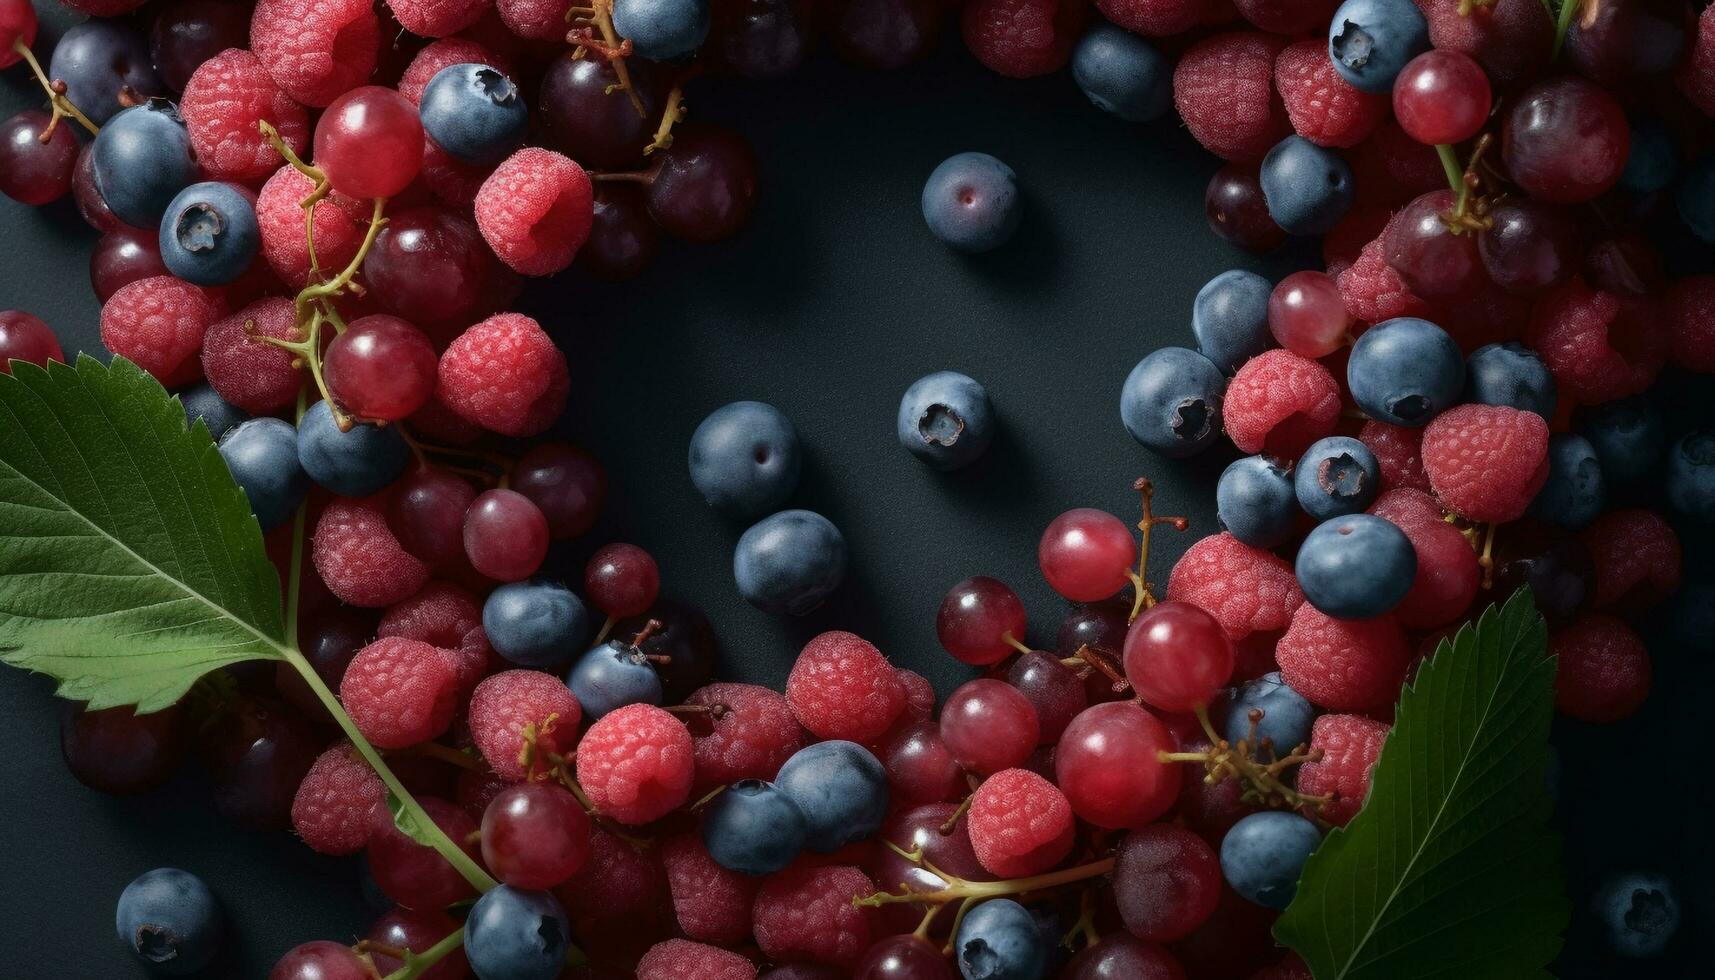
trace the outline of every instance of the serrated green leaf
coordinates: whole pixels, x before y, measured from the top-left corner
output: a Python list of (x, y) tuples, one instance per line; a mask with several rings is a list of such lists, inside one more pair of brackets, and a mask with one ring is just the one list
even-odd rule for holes
[(1333, 830), (1307, 864), (1295, 899), (1274, 927), (1276, 938), (1302, 955), (1317, 980), (1389, 980), (1547, 977), (1569, 915), (1546, 781), (1555, 664), (1546, 652), (1546, 630), (1527, 593), (1521, 591), (1502, 607), (1490, 606), (1473, 628), (1467, 624), (1450, 643), (1444, 640), (1401, 697), (1394, 726), (1373, 773), (1368, 802), (1346, 828)]
[(404, 835), (417, 843), (430, 847), (435, 847), (435, 839), (426, 824), (426, 815), (420, 808), (412, 809), (393, 790), (387, 789), (386, 802), (395, 827)]
[(82, 354), (75, 365), (41, 367), (14, 361), (12, 375), (0, 374), (0, 661), (55, 677), (61, 696), (87, 701), (95, 708), (134, 704), (142, 711), (158, 710), (178, 700), (201, 675), (224, 665), (251, 659), (277, 659), (284, 655), (278, 576), (267, 558), (257, 522), (201, 422), (187, 428), (183, 406), (136, 365), (116, 357), (110, 367)]

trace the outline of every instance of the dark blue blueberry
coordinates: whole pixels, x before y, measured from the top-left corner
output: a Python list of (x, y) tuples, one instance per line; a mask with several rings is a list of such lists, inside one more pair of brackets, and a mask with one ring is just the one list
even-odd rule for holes
[[(1278, 755), (1284, 756), (1301, 744), (1309, 744), (1316, 709), (1312, 704), (1283, 681), (1279, 672), (1272, 672), (1223, 691), (1210, 711), (1223, 736), (1234, 745), (1243, 738), (1258, 746), (1263, 738), (1269, 740)], [(1263, 716), (1256, 723), (1253, 740), (1250, 713), (1253, 709), (1260, 710)]]
[(798, 433), (789, 419), (775, 407), (758, 401), (741, 401), (728, 404), (709, 414), (696, 429), (690, 441), (688, 463), (692, 482), (711, 507), (725, 514), (742, 519), (754, 519), (782, 505), (796, 487), (802, 466)]
[(1036, 920), (1026, 908), (1011, 899), (995, 898), (978, 904), (964, 916), (954, 941), (954, 949), (959, 970), (964, 980), (1041, 980), (1047, 973), (1049, 958), (1049, 944), (1045, 942)]
[(1605, 483), (1600, 463), (1594, 448), (1587, 439), (1574, 433), (1562, 433), (1551, 436), (1548, 449), (1549, 475), (1530, 505), (1528, 514), (1546, 523), (1568, 529), (1584, 528), (1600, 514), (1606, 501)]
[(1201, 353), (1228, 374), (1234, 373), (1248, 360), (1274, 346), (1267, 319), (1268, 301), (1273, 288), (1268, 280), (1252, 272), (1235, 269), (1216, 275), (1201, 288), (1194, 300), (1192, 314), (1192, 330)]
[(217, 953), (225, 929), (220, 904), (200, 878), (176, 868), (158, 868), (143, 874), (128, 884), (118, 899), (115, 920), (119, 939), (157, 975), (180, 976), (198, 972), (208, 965)]
[(1412, 0), (1347, 0), (1337, 10), (1330, 24), (1328, 52), (1336, 70), (1348, 83), (1365, 92), (1384, 93), (1391, 91), (1395, 78), (1410, 60), (1430, 47), (1427, 21)]
[(579, 659), (567, 675), (566, 682), (579, 703), (586, 718), (593, 720), (624, 706), (639, 703), (659, 705), (663, 697), (663, 687), (660, 677), (642, 651), (618, 639), (611, 639), (588, 651)]
[(1346, 619), (1367, 619), (1386, 614), (1402, 600), (1413, 583), (1416, 571), (1416, 553), (1406, 536), (1395, 524), (1373, 515), (1355, 514), (1324, 521), (1308, 534), (1296, 556), (1295, 573), (1309, 603), (1331, 617)]
[(307, 493), (310, 481), (300, 465), (297, 453), (297, 434), (290, 423), (278, 418), (264, 417), (246, 421), (229, 431), (221, 440), (218, 448), (235, 480), (244, 491), (261, 528), (266, 531), (282, 525), (290, 520)]
[(582, 650), (590, 632), (591, 616), (585, 603), (560, 582), (543, 578), (499, 585), (485, 600), (482, 614), (484, 631), (495, 652), (512, 663), (529, 667), (547, 667), (565, 662)]
[(92, 19), (70, 27), (55, 46), (48, 67), (48, 77), (66, 83), (68, 100), (98, 125), (103, 125), (123, 108), (120, 97), (122, 89), (128, 88), (139, 98), (167, 94), (156, 73), (147, 43), (142, 35), (121, 19)]
[(1658, 955), (1665, 950), (1680, 928), (1682, 913), (1676, 888), (1666, 876), (1658, 873), (1632, 871), (1611, 876), (1599, 886), (1592, 900), (1592, 907), (1603, 928), (1606, 945), (1616, 954), (1630, 958), (1644, 958)]
[(1126, 121), (1147, 122), (1162, 117), (1171, 103), (1172, 63), (1145, 39), (1100, 20), (1081, 39), (1073, 54), (1072, 71), (1075, 82), (1094, 105)]
[(952, 371), (940, 371), (925, 376), (912, 384), (902, 397), (896, 420), (897, 436), (902, 446), (923, 461), (936, 469), (951, 470), (965, 466), (979, 458), (992, 442), (996, 420), (984, 386), (968, 376)]
[(396, 428), (357, 424), (347, 431), (341, 432), (326, 401), (318, 401), (305, 413), (298, 427), (298, 451), (301, 465), (315, 483), (340, 496), (363, 497), (383, 490), (402, 474), (409, 461), (410, 451)]
[(1257, 455), (1237, 459), (1223, 471), (1216, 487), (1217, 514), (1222, 526), (1238, 540), (1254, 547), (1268, 549), (1282, 545), (1293, 536), (1300, 510), (1291, 473), (1266, 457)]
[(733, 569), (739, 592), (751, 604), (773, 615), (801, 615), (818, 607), (844, 580), (848, 557), (846, 542), (838, 528), (820, 513), (797, 509), (778, 512), (754, 524), (741, 535), (734, 552)]
[(1371, 450), (1356, 438), (1335, 436), (1321, 439), (1311, 445), (1297, 463), (1294, 479), (1295, 498), (1306, 513), (1319, 521), (1364, 511), (1380, 491), (1380, 465)]
[(1466, 402), (1511, 407), (1535, 413), (1547, 420), (1553, 419), (1557, 399), (1555, 383), (1552, 375), (1536, 351), (1517, 341), (1485, 345), (1473, 352), (1467, 362), (1463, 397)]
[(1426, 425), (1434, 416), (1458, 403), (1465, 385), (1465, 362), (1457, 345), (1443, 329), (1423, 319), (1405, 317), (1384, 321), (1361, 334), (1352, 348), (1347, 367), (1348, 386), (1354, 400), (1371, 418), (1396, 425), (1419, 427)]
[(631, 41), (636, 54), (642, 58), (657, 61), (674, 59), (692, 52), (703, 43), (710, 29), (709, 0), (614, 0), (612, 11), (613, 26), (621, 36)]
[(1275, 909), (1286, 909), (1294, 896), (1303, 867), (1320, 843), (1320, 833), (1312, 822), (1297, 814), (1280, 811), (1265, 811), (1246, 815), (1228, 831), (1221, 844), (1220, 861), (1223, 877), (1239, 895), (1256, 904)]
[(91, 146), (91, 165), (96, 188), (111, 211), (126, 224), (146, 228), (157, 226), (162, 215), (178, 192), (197, 180), (199, 174), (187, 130), (174, 105), (163, 99), (151, 99), (142, 104), (120, 111), (103, 127)]
[(831, 853), (850, 842), (870, 838), (880, 827), (888, 812), (889, 794), (885, 771), (874, 755), (862, 746), (849, 741), (834, 740), (811, 744), (790, 756), (777, 775), (773, 784), (799, 808), (806, 822), (805, 846), (816, 852)]
[(181, 279), (201, 286), (217, 286), (232, 282), (248, 270), (260, 246), (259, 226), (251, 199), (231, 185), (217, 182), (204, 182), (191, 185), (174, 197), (161, 218), (158, 239), (162, 259), (169, 272)]
[(1669, 502), (1682, 514), (1702, 522), (1715, 522), (1715, 430), (1705, 429), (1689, 433), (1678, 440), (1669, 452), (1665, 488)]
[(1187, 348), (1165, 347), (1150, 353), (1133, 368), (1121, 389), (1120, 418), (1131, 435), (1142, 445), (1168, 458), (1190, 457), (1209, 447), (1220, 433), (1220, 406), (1227, 379), (1210, 359)]
[(204, 382), (182, 390), (177, 394), (186, 412), (187, 424), (193, 424), (199, 418), (204, 422), (212, 439), (217, 442), (232, 428), (249, 418), (248, 414), (222, 399), (212, 386)]
[(515, 83), (499, 70), (485, 65), (465, 63), (449, 66), (437, 72), (423, 90), (419, 106), (421, 122), (427, 135), (449, 155), (459, 160), (476, 165), (494, 164), (505, 158), (523, 140), (528, 124), (528, 107)]
[(569, 919), (557, 899), (546, 891), (526, 891), (500, 885), (483, 894), (473, 906), (465, 923), (464, 950), (472, 970), (478, 977), (511, 980), (554, 980), (561, 975), (570, 935)]
[(1021, 201), (1015, 173), (1009, 166), (989, 154), (977, 152), (963, 152), (947, 158), (931, 173), (922, 191), (921, 208), (924, 219), (932, 233), (946, 244), (961, 251), (973, 253), (991, 250), (1007, 242), (1016, 231), (1021, 215)]
[(1263, 158), (1258, 177), (1270, 216), (1279, 227), (1293, 235), (1318, 235), (1329, 231), (1345, 216), (1353, 202), (1355, 185), (1350, 167), (1338, 153), (1293, 134), (1275, 145)]
[(808, 827), (803, 813), (792, 799), (772, 783), (749, 778), (735, 783), (718, 795), (708, 808), (702, 821), (702, 836), (710, 857), (724, 868), (751, 876), (766, 875), (785, 868), (804, 850)]
[(1677, 175), (1679, 167), (1678, 148), (1672, 134), (1660, 118), (1653, 116), (1638, 116), (1631, 119), (1631, 138), (1629, 155), (1619, 181), (1621, 187), (1639, 194), (1650, 194), (1663, 190), (1670, 185)]
[(1681, 180), (1677, 195), (1677, 205), (1681, 218), (1694, 235), (1705, 242), (1715, 244), (1715, 151), (1705, 154), (1689, 168)]
[(1656, 405), (1642, 394), (1577, 410), (1574, 416), (1574, 428), (1587, 438), (1596, 452), (1606, 479), (1615, 484), (1634, 481), (1656, 472), (1666, 453), (1668, 441), (1664, 418)]

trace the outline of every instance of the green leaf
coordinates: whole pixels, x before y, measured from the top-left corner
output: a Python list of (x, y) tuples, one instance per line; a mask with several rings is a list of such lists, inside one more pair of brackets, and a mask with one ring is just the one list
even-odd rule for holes
[(182, 405), (136, 365), (117, 357), (109, 367), (83, 354), (74, 366), (55, 363), (48, 369), (14, 361), (12, 375), (0, 374), (0, 661), (51, 675), (63, 696), (87, 701), (95, 708), (134, 704), (143, 712), (170, 706), (209, 670), (248, 659), (278, 659), (284, 655), (278, 576), (267, 558), (257, 522), (200, 420), (188, 429)]
[(1523, 590), (1501, 607), (1490, 606), (1473, 629), (1467, 624), (1452, 642), (1444, 641), (1402, 695), (1392, 732), (1377, 762), (1367, 803), (1346, 828), (1333, 830), (1307, 864), (1295, 900), (1275, 925), (1275, 936), (1302, 955), (1317, 980), (1550, 977), (1546, 968), (1556, 955), (1569, 915), (1546, 781), (1555, 664), (1546, 652), (1546, 628)]
[(411, 808), (391, 789), (387, 789), (386, 802), (396, 828), (407, 837), (419, 844), (430, 847), (436, 847), (436, 840), (430, 829), (431, 824), (421, 807)]

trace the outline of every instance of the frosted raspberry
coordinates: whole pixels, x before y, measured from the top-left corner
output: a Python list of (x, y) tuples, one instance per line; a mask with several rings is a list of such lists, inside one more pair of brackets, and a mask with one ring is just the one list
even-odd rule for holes
[(1547, 479), (1549, 429), (1540, 415), (1507, 406), (1468, 404), (1454, 407), (1431, 420), (1424, 432), (1421, 450), (1424, 468), (1434, 493), (1448, 509), (1472, 521), (1501, 523), (1519, 518)]
[(380, 749), (402, 749), (437, 737), (448, 729), (456, 708), (456, 677), (443, 658), (427, 643), (399, 638), (380, 638), (359, 651), (348, 666), (340, 684), (340, 701), (363, 736)]
[(1689, 370), (1704, 374), (1715, 373), (1715, 275), (1699, 275), (1677, 280), (1670, 289), (1665, 302), (1665, 319), (1671, 356), (1674, 363)]
[(1653, 606), (1679, 589), (1682, 572), (1682, 547), (1674, 530), (1658, 513), (1640, 508), (1630, 508), (1604, 514), (1582, 532), (1581, 539), (1589, 550), (1596, 569), (1594, 606), (1632, 616)]
[(226, 312), (221, 302), (211, 293), (167, 275), (139, 279), (120, 288), (101, 308), (100, 332), (103, 345), (114, 354), (130, 359), (166, 386), (171, 387), (195, 381), (201, 374), (201, 364), (197, 356), (207, 329)]
[(1380, 485), (1383, 489), (1413, 489), (1427, 492), (1431, 488), (1423, 469), (1421, 454), (1422, 429), (1392, 425), (1381, 421), (1371, 420), (1364, 423), (1358, 435), (1359, 440), (1376, 456), (1381, 474)]
[(1480, 570), (1475, 550), (1460, 531), (1443, 520), (1440, 505), (1426, 493), (1414, 489), (1402, 488), (1384, 492), (1370, 508), (1370, 513), (1388, 520), (1401, 528), (1416, 551), (1417, 568), (1411, 589), (1393, 612), (1404, 628), (1418, 630), (1439, 627), (1456, 619), (1469, 608), (1479, 588)]
[(251, 19), (250, 47), (274, 81), (288, 96), (308, 106), (325, 107), (344, 92), (363, 84), (376, 66), (380, 42), (380, 24), (369, 0), (258, 0)]
[(1224, 532), (1197, 540), (1176, 562), (1169, 577), (1167, 598), (1194, 604), (1214, 616), (1233, 640), (1242, 640), (1253, 633), (1277, 633), (1285, 629), (1304, 598), (1291, 567), (1273, 553), (1247, 545)]
[(1301, 604), (1275, 650), (1283, 681), (1318, 706), (1337, 711), (1360, 711), (1392, 705), (1404, 680), (1411, 653), (1405, 634), (1391, 615), (1367, 620), (1335, 620), (1307, 603)]
[(776, 959), (822, 963), (850, 968), (870, 944), (873, 925), (871, 911), (853, 906), (852, 899), (874, 893), (874, 883), (857, 867), (836, 865), (819, 867), (791, 867), (765, 879), (757, 895), (753, 909), (755, 939), (765, 955)]
[(1341, 0), (1232, 0), (1238, 13), (1258, 29), (1272, 33), (1290, 36), (1323, 32), (1329, 24)]
[(577, 780), (599, 812), (628, 824), (643, 824), (659, 818), (688, 800), (694, 769), (694, 745), (685, 725), (663, 709), (647, 704), (631, 704), (604, 715), (591, 726), (579, 744), (576, 759)]
[(801, 651), (790, 672), (784, 692), (799, 723), (822, 740), (843, 739), (866, 745), (887, 731), (905, 706), (905, 691), (892, 666), (875, 646), (850, 632), (828, 631), (813, 638)]
[(495, 774), (516, 781), (539, 776), (552, 767), (548, 754), (567, 755), (577, 744), (582, 709), (566, 684), (559, 677), (533, 670), (515, 669), (497, 673), (478, 682), (470, 698), (468, 722), (472, 740)]
[(467, 163), (451, 157), (429, 138), (425, 136), (422, 168), (419, 175), (420, 182), (435, 196), (448, 203), (466, 207), (472, 206), (482, 186), (492, 172), (492, 167)]
[(1273, 86), (1274, 62), (1285, 41), (1257, 32), (1231, 32), (1207, 38), (1186, 51), (1174, 69), (1174, 102), (1187, 128), (1202, 146), (1226, 160), (1247, 160), (1259, 158), (1290, 131), (1288, 122)]
[(323, 854), (342, 856), (357, 853), (366, 845), (372, 811), (384, 801), (385, 788), (379, 776), (347, 740), (343, 739), (321, 753), (299, 784), (291, 808), (293, 829), (311, 849)]
[(1183, 33), (1198, 25), (1203, 20), (1206, 4), (1201, 0), (1096, 0), (1095, 5), (1102, 15), (1117, 25), (1136, 33), (1157, 37), (1166, 37)]
[(1605, 402), (1641, 392), (1653, 382), (1665, 363), (1667, 340), (1660, 316), (1646, 300), (1628, 299), (1592, 289), (1577, 278), (1553, 290), (1538, 301), (1526, 337), (1553, 374), (1560, 395), (1585, 404)]
[(1333, 433), (1341, 411), (1339, 389), (1331, 373), (1318, 362), (1279, 348), (1252, 358), (1241, 367), (1229, 385), (1223, 401), (1223, 416), (1228, 436), (1245, 453), (1263, 452), (1284, 460), (1296, 459), (1315, 441)]
[(1390, 729), (1389, 725), (1360, 715), (1344, 714), (1328, 714), (1317, 718), (1312, 727), (1310, 747), (1323, 753), (1320, 761), (1303, 763), (1298, 770), (1297, 788), (1302, 793), (1315, 796), (1331, 794), (1334, 798), (1319, 813), (1329, 823), (1345, 826), (1362, 806), (1369, 790), (1371, 773)]
[(803, 733), (784, 695), (756, 684), (714, 683), (691, 692), (684, 703), (715, 708), (717, 712), (709, 717), (707, 726), (692, 725), (697, 786), (710, 788), (744, 779), (773, 780), (783, 763), (805, 743)]
[(1548, 62), (1553, 48), (1554, 26), (1543, 3), (1527, 0), (1494, 0), (1488, 3), (1467, 5), (1443, 0), (1415, 0), (1427, 20), (1432, 47), (1455, 50), (1469, 55), (1481, 65), (1498, 89), (1537, 74)]
[(990, 70), (1007, 77), (1025, 78), (1051, 73), (1065, 65), (1086, 21), (1084, 0), (970, 0), (963, 8), (961, 19), (962, 35), (968, 49)]
[(1676, 82), (1681, 92), (1706, 115), (1715, 117), (1715, 9), (1705, 7), (1697, 22), (1698, 31), (1690, 52), (1685, 58), (1676, 75)]
[(442, 69), (457, 64), (481, 64), (493, 67), (507, 74), (511, 72), (510, 65), (490, 48), (478, 41), (462, 37), (443, 37), (427, 44), (414, 56), (403, 72), (397, 86), (398, 92), (414, 105), (419, 105), (422, 92), (432, 78)]
[(479, 188), (474, 203), (476, 221), (486, 242), (505, 265), (524, 275), (549, 276), (568, 267), (588, 236), (593, 218), (593, 190), (587, 173), (576, 163), (559, 153), (536, 147), (523, 147), (498, 165)]
[(755, 980), (757, 968), (740, 954), (725, 949), (682, 939), (671, 939), (652, 946), (639, 961), (636, 969), (635, 980)]
[(1428, 305), (1409, 290), (1386, 261), (1384, 236), (1380, 235), (1361, 249), (1357, 258), (1349, 268), (1339, 274), (1336, 283), (1344, 300), (1348, 315), (1361, 323), (1372, 324), (1403, 316), (1426, 316), (1430, 311)]
[(567, 31), (566, 13), (572, 5), (571, 0), (495, 0), (495, 8), (501, 20), (510, 31), (520, 37), (532, 40), (564, 41)]
[[(290, 288), (300, 289), (307, 285), (310, 265), (305, 233), (305, 218), (300, 204), (314, 191), (313, 181), (289, 166), (281, 166), (264, 184), (258, 194), (256, 206), (263, 256), (274, 273)], [(363, 225), (333, 199), (323, 199), (314, 205), (314, 240), (320, 267), (329, 275), (348, 264), (355, 255), (364, 234)]]
[(662, 846), (662, 859), (677, 921), (684, 934), (692, 939), (731, 945), (747, 940), (751, 933), (751, 909), (761, 880), (728, 869), (716, 863), (708, 852), (699, 834), (691, 833), (672, 838)]
[(271, 175), (280, 164), (280, 155), (264, 138), (258, 126), (262, 120), (271, 123), (288, 146), (302, 155), (309, 143), (310, 130), (306, 110), (283, 93), (250, 50), (228, 49), (203, 62), (188, 79), (179, 106), (197, 159), (209, 179), (248, 182), (260, 181)]
[(401, 546), (389, 528), (380, 497), (357, 499), (338, 498), (329, 503), (319, 519), (311, 544), (311, 556), (318, 575), (336, 597), (352, 606), (380, 607), (399, 602), (418, 592), (428, 582), (428, 568)]
[(442, 38), (460, 31), (476, 22), (492, 5), (492, 0), (387, 0), (387, 5), (394, 17), (406, 30), (423, 37)]
[(912, 670), (896, 667), (895, 673), (905, 693), (906, 701), (902, 716), (915, 721), (925, 720), (933, 717), (936, 709), (936, 696), (932, 685), (926, 678)]
[(1352, 164), (1359, 202), (1364, 205), (1398, 207), (1420, 194), (1446, 187), (1446, 178), (1435, 150), (1411, 138), (1391, 115), (1375, 127), (1370, 137), (1355, 150)]
[(580, 926), (579, 935), (594, 935), (629, 922), (652, 920), (668, 901), (668, 889), (657, 849), (640, 849), (595, 824), (592, 828), (589, 856), (581, 869), (554, 890), (567, 911)]
[(1076, 822), (1068, 799), (1053, 783), (1038, 774), (1022, 769), (1007, 769), (986, 778), (972, 798), (967, 819), (971, 843), (978, 860), (986, 870), (1000, 878), (1026, 877), (1049, 870), (1066, 857), (1073, 843)]
[(570, 389), (565, 357), (535, 320), (521, 314), (503, 312), (472, 326), (451, 343), (439, 361), (437, 393), (441, 401), (464, 418), (500, 434), (520, 437), (538, 434), (548, 428), (559, 415)]
[(229, 403), (254, 415), (274, 414), (292, 405), (303, 383), (304, 369), (293, 365), (294, 354), (258, 338), (263, 336), (295, 341), (303, 339), (295, 325), (294, 302), (280, 297), (270, 297), (256, 301), (209, 326), (203, 338), (201, 356), (203, 372), (217, 393)]
[(1274, 67), (1274, 81), (1294, 131), (1314, 143), (1328, 147), (1352, 147), (1362, 142), (1388, 113), (1387, 96), (1359, 91), (1339, 75), (1328, 55), (1326, 42), (1320, 38), (1307, 38), (1288, 45), (1277, 56)]
[(1635, 632), (1615, 617), (1594, 613), (1584, 615), (1549, 637), (1549, 650), (1557, 659), (1555, 706), (1564, 714), (1585, 722), (1610, 723), (1629, 717), (1648, 698), (1651, 682), (1651, 664), (1647, 648)]
[(487, 672), (493, 661), (492, 650), (482, 625), (480, 600), (467, 589), (448, 582), (431, 581), (411, 597), (390, 606), (377, 627), (378, 636), (397, 636), (429, 643), (442, 651), (458, 676), (460, 691), (471, 691)]

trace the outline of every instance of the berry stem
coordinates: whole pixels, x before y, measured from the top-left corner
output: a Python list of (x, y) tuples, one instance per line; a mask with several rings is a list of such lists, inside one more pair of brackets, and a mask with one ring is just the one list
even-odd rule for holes
[[(631, 41), (619, 37), (612, 20), (612, 0), (593, 0), (588, 8), (574, 7), (568, 11), (567, 17), (581, 15), (587, 18), (587, 24), (568, 33), (567, 41), (586, 51), (594, 51), (613, 66), (618, 83), (609, 89), (608, 95), (615, 89), (624, 91), (640, 118), (646, 118), (647, 111), (631, 80), (625, 59), (631, 52)], [(601, 42), (595, 40), (594, 33), (600, 33)]]
[(324, 172), (302, 160), (283, 139), (275, 128), (267, 120), (262, 120), (257, 124), (265, 139), (282, 157), (290, 165), (317, 185), (318, 192), (326, 183), (326, 177)]
[(414, 980), (430, 970), (443, 959), (463, 945), (465, 935), (463, 926), (419, 954), (404, 949), (401, 968), (387, 975), (383, 980)]
[(1455, 148), (1449, 144), (1437, 144), (1435, 148), (1449, 182), (1450, 189), (1457, 195), (1454, 212), (1455, 216), (1463, 215), (1468, 191), (1463, 168), (1458, 159)]
[(413, 747), (410, 751), (422, 756), (434, 759), (462, 769), (481, 772), (483, 765), (469, 754), (436, 741), (428, 741)]
[(1153, 515), (1153, 484), (1145, 477), (1139, 477), (1133, 484), (1133, 488), (1141, 497), (1142, 516), (1137, 525), (1141, 535), (1138, 569), (1135, 575), (1131, 576), (1135, 592), (1135, 598), (1128, 622), (1135, 621), (1140, 614), (1156, 604), (1148, 577), (1148, 568), (1151, 541), (1154, 527), (1159, 524), (1168, 524), (1182, 532), (1188, 529), (1189, 523), (1185, 517), (1157, 517)]
[(40, 135), (40, 140), (45, 143), (50, 137), (54, 127), (61, 118), (70, 117), (79, 123), (93, 136), (101, 130), (66, 97), (66, 85), (61, 81), (50, 81), (33, 53), (20, 37), (14, 40), (12, 48), (28, 65), (37, 80), (48, 96), (51, 112), (50, 122)]
[(1010, 631), (1002, 633), (1001, 639), (1014, 649), (1023, 654), (1028, 654), (1032, 652), (1029, 646), (1013, 636)]
[[(305, 499), (296, 510), (293, 519), (292, 544), (288, 568), (285, 603), (285, 642), (287, 647), (293, 650), (298, 649), (298, 613), (301, 595), (301, 579), (308, 503)], [(300, 386), (295, 408), (294, 427), (300, 424), (308, 406), (307, 388)]]
[[(918, 855), (916, 862), (943, 880), (947, 886), (934, 891), (890, 893), (884, 892), (853, 899), (854, 907), (880, 907), (887, 904), (912, 903), (940, 906), (953, 901), (971, 901), (1044, 890), (1105, 875), (1113, 869), (1116, 860), (1110, 857), (1070, 868), (1029, 877), (1005, 880), (977, 882), (964, 879), (941, 870)], [(903, 852), (909, 857), (912, 852)]]
[(1583, 5), (1583, 0), (1559, 0), (1559, 6), (1556, 24), (1556, 30), (1552, 52), (1552, 59), (1557, 60), (1561, 53), (1574, 16)]
[(650, 144), (643, 149), (645, 155), (671, 147), (673, 141), (672, 130), (675, 124), (683, 119), (686, 111), (683, 105), (683, 81), (674, 83), (668, 94), (659, 125)]

